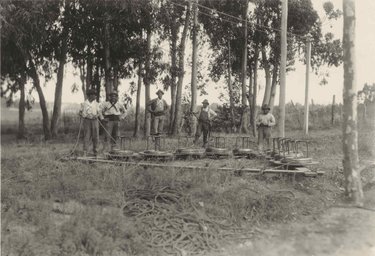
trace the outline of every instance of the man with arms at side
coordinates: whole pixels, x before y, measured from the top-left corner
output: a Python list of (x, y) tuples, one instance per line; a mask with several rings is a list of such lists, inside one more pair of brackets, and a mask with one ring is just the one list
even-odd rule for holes
[(266, 103), (262, 107), (262, 112), (257, 116), (256, 121), (256, 125), (258, 129), (258, 148), (259, 152), (263, 152), (264, 142), (265, 140), (267, 143), (267, 150), (271, 149), (270, 148), (271, 129), (276, 123), (274, 116), (270, 113), (269, 114), (270, 108)]
[(198, 140), (201, 135), (202, 132), (203, 134), (203, 147), (207, 147), (207, 145), (210, 133), (211, 127), (211, 120), (217, 116), (216, 112), (209, 108), (209, 103), (207, 99), (206, 99), (202, 102), (203, 106), (198, 112), (194, 112), (193, 114), (197, 117), (198, 121), (198, 125), (195, 136), (194, 144), (196, 144)]
[(151, 113), (153, 125), (153, 134), (159, 134), (163, 133), (164, 122), (166, 113), (167, 113), (168, 107), (167, 103), (166, 102), (162, 97), (163, 97), (164, 93), (162, 90), (158, 90), (156, 93), (158, 97), (152, 100), (147, 104), (147, 108), (150, 113)]

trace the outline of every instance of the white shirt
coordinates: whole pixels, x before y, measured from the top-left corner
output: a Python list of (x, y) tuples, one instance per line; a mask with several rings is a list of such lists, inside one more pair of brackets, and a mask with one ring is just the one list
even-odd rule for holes
[(209, 108), (209, 106), (208, 106), (205, 108), (201, 107), (199, 111), (194, 113), (196, 115), (197, 119), (199, 119), (201, 112), (201, 111), (208, 112), (208, 119), (211, 120), (213, 120), (211, 119), (217, 116), (216, 112)]
[(126, 114), (125, 108), (122, 103), (117, 102), (114, 104), (108, 101), (104, 102), (103, 102), (100, 108), (101, 110), (100, 114), (105, 116), (108, 115), (115, 115), (120, 116), (120, 118), (121, 120), (125, 118)]
[(270, 113), (264, 114), (262, 113), (258, 115), (256, 119), (256, 125), (273, 126), (277, 123), (276, 122), (274, 116)]
[(162, 99), (157, 98), (156, 101), (156, 106), (154, 111), (156, 112), (160, 112), (164, 111), (164, 100)]
[(80, 114), (83, 118), (94, 119), (96, 119), (99, 115), (99, 103), (95, 100), (91, 102), (88, 100), (87, 100), (82, 103), (81, 102)]

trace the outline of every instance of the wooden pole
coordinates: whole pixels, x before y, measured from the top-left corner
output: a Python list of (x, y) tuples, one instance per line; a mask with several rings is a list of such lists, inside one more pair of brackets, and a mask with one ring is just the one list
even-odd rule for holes
[(286, 69), (287, 47), (287, 18), (288, 4), (288, 0), (282, 0), (282, 8), (281, 31), (281, 50), (280, 73), (280, 89), (279, 104), (280, 114), (278, 128), (279, 126), (279, 136), (281, 137), (285, 137), (285, 109), (286, 87)]
[(309, 75), (310, 71), (311, 55), (311, 42), (310, 38), (307, 38), (306, 45), (306, 67), (305, 94), (305, 99), (304, 118), (304, 131), (305, 135), (308, 135), (309, 123)]
[(345, 191), (347, 196), (357, 205), (362, 206), (364, 197), (362, 188), (358, 154), (358, 140), (357, 117), (357, 99), (355, 53), (355, 25), (356, 21), (355, 8), (355, 0), (343, 0), (343, 15), (344, 19), (343, 34), (343, 53), (344, 75), (343, 102), (343, 154), (344, 152), (343, 164), (345, 180)]

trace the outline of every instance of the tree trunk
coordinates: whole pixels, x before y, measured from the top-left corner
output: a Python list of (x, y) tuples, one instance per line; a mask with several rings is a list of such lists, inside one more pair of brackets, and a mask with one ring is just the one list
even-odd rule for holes
[(358, 147), (357, 114), (357, 99), (355, 53), (355, 0), (343, 0), (343, 7), (344, 20), (343, 33), (343, 51), (344, 73), (343, 104), (344, 102), (343, 125), (343, 151), (344, 155), (343, 164), (346, 185), (345, 187), (347, 196), (357, 205), (363, 205), (363, 195), (360, 172), (359, 170)]
[(79, 66), (80, 76), (81, 84), (81, 88), (83, 95), (85, 101), (87, 99), (86, 90), (87, 89), (86, 76), (85, 65), (83, 61), (81, 62), (80, 62)]
[(246, 86), (247, 68), (247, 46), (248, 48), (247, 39), (247, 16), (248, 4), (248, 0), (242, 0), (246, 3), (244, 3), (243, 16), (243, 43), (242, 53), (241, 70), (241, 81), (242, 89), (241, 102), (243, 107), (247, 105), (247, 100), (246, 96), (247, 92)]
[(269, 102), (268, 104), (271, 110), (269, 111), (272, 112), (274, 106), (274, 102), (276, 94), (277, 85), (278, 71), (278, 65), (275, 64), (273, 69), (273, 73), (271, 85), (270, 96)]
[(247, 68), (247, 46), (248, 48), (247, 39), (247, 18), (248, 4), (248, 0), (244, 0), (245, 3), (243, 11), (243, 24), (244, 28), (243, 33), (243, 42), (242, 63), (241, 62), (242, 70), (242, 82), (241, 80), (242, 86), (242, 93), (241, 97), (242, 107), (243, 111), (241, 121), (241, 132), (246, 133), (248, 133), (248, 115), (247, 98), (246, 96), (247, 92), (246, 86)]
[(119, 66), (117, 62), (116, 62), (113, 68), (113, 89), (114, 91), (118, 91), (119, 79), (118, 75), (119, 71), (118, 65)]
[(142, 64), (141, 62), (139, 63), (138, 76), (137, 92), (136, 101), (136, 107), (135, 118), (134, 137), (138, 138), (140, 135), (140, 123), (141, 125), (140, 118), (140, 103), (141, 97), (142, 79)]
[(267, 56), (265, 46), (262, 46), (262, 51), (261, 49), (263, 65), (265, 74), (265, 90), (262, 105), (267, 104), (268, 104), (270, 99), (271, 93), (271, 70), (269, 62), (267, 58)]
[(26, 107), (25, 100), (25, 92), (26, 76), (24, 73), (21, 78), (21, 79), (18, 80), (18, 82), (20, 90), (19, 111), (19, 124), (17, 138), (20, 139), (24, 139), (26, 136), (26, 132), (24, 119), (25, 113), (25, 105)]
[(105, 60), (105, 82), (106, 100), (110, 99), (109, 98), (109, 94), (113, 91), (112, 76), (111, 71), (110, 52), (110, 29), (108, 21), (106, 19), (105, 24), (105, 40), (104, 44)]
[[(331, 124), (333, 127), (334, 123), (335, 109), (335, 95), (333, 95), (332, 105), (331, 114)], [(364, 105), (365, 107), (365, 104)]]
[(39, 101), (43, 119), (43, 126), (44, 136), (45, 140), (49, 140), (51, 137), (51, 133), (49, 127), (49, 117), (46, 103), (45, 99), (40, 83), (39, 77), (34, 63), (30, 55), (29, 58), (30, 67), (29, 71), (29, 75), (33, 80), (34, 87), (36, 88), (39, 97)]
[(179, 131), (179, 127), (181, 122), (182, 114), (181, 97), (182, 99), (182, 89), (184, 74), (184, 61), (185, 49), (187, 33), (189, 25), (190, 15), (190, 1), (187, 9), (186, 12), (184, 25), (178, 54), (179, 58), (179, 62), (178, 69), (179, 70), (176, 97), (175, 120), (174, 118), (173, 130), (172, 134), (174, 135), (178, 135)]
[(234, 110), (234, 98), (233, 87), (231, 79), (231, 67), (232, 63), (231, 59), (231, 49), (230, 38), (228, 41), (228, 85), (229, 97), (230, 107), (231, 125), (232, 126), (231, 129), (233, 133), (236, 129), (236, 126)]
[[(86, 76), (86, 90), (89, 89), (93, 89), (92, 81), (93, 79), (93, 64), (90, 56), (87, 61), (87, 65), (86, 69), (87, 67)], [(97, 68), (98, 70), (98, 67)]]
[(145, 126), (144, 133), (145, 137), (149, 136), (150, 135), (151, 125), (151, 115), (152, 114), (147, 111), (147, 105), (150, 100), (150, 82), (149, 78), (150, 74), (151, 56), (151, 49), (152, 33), (151, 29), (147, 29), (147, 53), (145, 67), (145, 76), (144, 80), (145, 92), (145, 119), (144, 128)]
[(170, 117), (169, 132), (172, 133), (173, 131), (174, 120), (175, 116), (176, 98), (176, 91), (177, 83), (176, 85), (177, 79), (177, 45), (178, 33), (178, 29), (177, 25), (172, 25), (171, 30), (171, 82), (170, 86), (171, 90), (171, 102)]
[(68, 35), (64, 36), (62, 40), (62, 44), (59, 61), (59, 66), (57, 74), (57, 81), (55, 89), (55, 93), (54, 102), (53, 112), (51, 120), (51, 129), (52, 137), (56, 138), (57, 137), (58, 129), (58, 125), (59, 119), (61, 115), (62, 93), (63, 83), (64, 73), (64, 69), (66, 61), (67, 49), (67, 36)]
[[(90, 80), (92, 79), (92, 84), (91, 81), (89, 85), (87, 82), (87, 87), (93, 89), (95, 89), (97, 94), (97, 100), (98, 102), (100, 98), (101, 84), (100, 73), (103, 73), (101, 72), (100, 71), (100, 66), (99, 61), (97, 61), (95, 69), (95, 73), (93, 79), (91, 77)], [(88, 71), (90, 70), (92, 74), (92, 67), (91, 65), (87, 65)], [(89, 66), (91, 66), (91, 67), (89, 70)], [(89, 77), (89, 75), (87, 75), (88, 79)], [(89, 74), (89, 72), (87, 73)]]
[(253, 73), (254, 73), (253, 93), (252, 94), (253, 98), (252, 103), (252, 115), (251, 115), (253, 118), (251, 122), (252, 127), (252, 131), (254, 138), (256, 135), (256, 125), (257, 107), (257, 103), (258, 85), (257, 83), (258, 79), (258, 61), (259, 51), (259, 47), (257, 44), (255, 47), (255, 54), (254, 69)]
[[(194, 7), (193, 18), (192, 39), (192, 64), (191, 85), (191, 102), (190, 111), (193, 112), (196, 110), (197, 98), (197, 58), (198, 44), (197, 40), (198, 28), (199, 28), (197, 19), (198, 17), (198, 8), (197, 4), (198, 0), (194, 0), (194, 4), (193, 9)], [(196, 118), (191, 118), (190, 130), (190, 134), (195, 134), (196, 132)]]
[(253, 118), (252, 114), (253, 114), (252, 108), (253, 110), (253, 102), (252, 104), (253, 98), (252, 94), (253, 92), (253, 85), (254, 87), (253, 80), (253, 69), (251, 64), (249, 64), (249, 87), (248, 91), (249, 91), (248, 95), (249, 113), (249, 128), (252, 123)]

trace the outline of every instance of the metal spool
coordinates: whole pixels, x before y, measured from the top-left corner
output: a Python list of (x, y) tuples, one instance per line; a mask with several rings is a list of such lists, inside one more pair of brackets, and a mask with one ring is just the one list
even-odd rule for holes
[(190, 158), (202, 158), (205, 154), (205, 149), (201, 148), (180, 148), (176, 150), (175, 156), (178, 158), (185, 158), (183, 159)]
[(243, 156), (247, 157), (254, 153), (254, 150), (247, 148), (237, 148), (239, 149), (234, 149), (233, 151), (233, 155), (236, 156)]
[(206, 149), (206, 156), (213, 158), (221, 158), (228, 157), (232, 156), (232, 152), (229, 149), (225, 148), (218, 148), (210, 147)]
[(124, 160), (125, 159), (135, 158), (139, 155), (138, 154), (132, 151), (128, 150), (113, 150), (106, 154), (106, 158), (112, 160), (120, 159)]
[(159, 160), (164, 161), (173, 160), (174, 156), (174, 154), (169, 152), (153, 150), (145, 150), (145, 151), (138, 153), (146, 160)]

